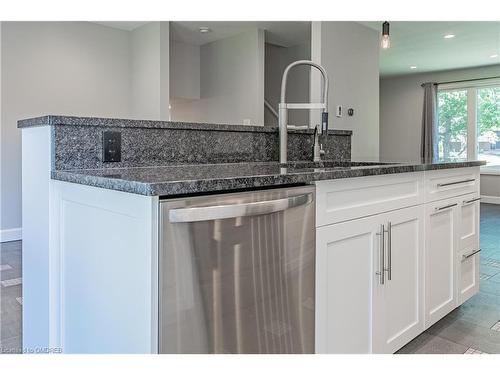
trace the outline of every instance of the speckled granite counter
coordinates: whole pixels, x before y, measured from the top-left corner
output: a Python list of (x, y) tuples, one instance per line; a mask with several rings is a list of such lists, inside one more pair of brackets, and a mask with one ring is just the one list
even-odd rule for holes
[[(51, 179), (150, 196), (166, 196), (311, 183), (315, 181), (420, 171), (426, 170), (478, 166), (485, 163), (477, 161), (454, 161), (430, 163), (424, 161), (398, 162), (351, 162), (351, 131), (341, 130), (330, 130), (327, 137), (322, 138), (327, 161), (316, 163), (303, 160), (312, 160), (314, 133), (313, 129), (289, 129), (288, 155), (290, 162), (285, 167), (277, 163), (279, 151), (278, 129), (274, 127), (159, 121), (50, 115), (18, 121), (18, 127), (22, 129), (46, 126), (51, 127)], [(120, 162), (103, 162), (102, 133), (108, 130), (120, 131), (122, 138), (122, 157)]]
[(306, 162), (289, 163), (286, 168), (281, 168), (279, 163), (235, 163), (149, 167), (54, 171), (51, 178), (58, 180), (115, 190), (145, 195), (172, 196), (186, 194), (254, 188), (296, 184), (307, 184), (315, 181), (421, 171), (427, 170), (469, 167), (484, 165), (483, 161), (452, 161), (431, 163), (423, 161), (410, 163), (392, 163), (382, 164), (378, 163), (325, 161), (320, 163)]
[[(219, 131), (240, 132), (259, 132), (272, 133), (277, 131), (277, 126), (261, 126), (239, 125), (226, 124), (198, 123), (152, 120), (141, 120), (113, 118), (89, 117), (68, 116), (60, 115), (48, 115), (38, 117), (20, 120), (18, 122), (18, 128), (25, 128), (43, 126), (78, 126), (114, 128), (164, 129), (187, 130)], [(351, 135), (353, 131), (347, 130), (335, 130), (328, 131), (333, 135)], [(288, 129), (292, 133), (298, 133), (313, 134), (314, 129)]]

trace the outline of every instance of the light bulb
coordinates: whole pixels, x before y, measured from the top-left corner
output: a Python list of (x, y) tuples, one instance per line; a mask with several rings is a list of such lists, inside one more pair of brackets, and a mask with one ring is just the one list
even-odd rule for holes
[(390, 26), (389, 22), (385, 21), (382, 26), (382, 32), (381, 47), (384, 49), (389, 49), (390, 47), (390, 40), (389, 36), (390, 32), (389, 33)]
[(381, 47), (384, 49), (389, 49), (390, 47), (390, 39), (389, 35), (383, 35), (381, 41)]

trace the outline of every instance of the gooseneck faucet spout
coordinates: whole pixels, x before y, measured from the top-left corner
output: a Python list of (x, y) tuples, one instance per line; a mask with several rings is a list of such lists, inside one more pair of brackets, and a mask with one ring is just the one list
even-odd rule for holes
[[(287, 137), (288, 115), (288, 109), (322, 109), (322, 122), (319, 134), (327, 134), (328, 128), (328, 77), (325, 69), (320, 65), (308, 60), (300, 60), (292, 63), (287, 66), (283, 74), (281, 88), (281, 96), (279, 106), (279, 127), (280, 149), (280, 163), (283, 164), (287, 163)], [(287, 82), (289, 71), (294, 67), (299, 65), (308, 65), (317, 69), (321, 72), (323, 80), (323, 103), (286, 103), (285, 99)], [(316, 146), (314, 149), (314, 160), (320, 159), (320, 155), (316, 155)], [(319, 135), (315, 131), (315, 138)]]

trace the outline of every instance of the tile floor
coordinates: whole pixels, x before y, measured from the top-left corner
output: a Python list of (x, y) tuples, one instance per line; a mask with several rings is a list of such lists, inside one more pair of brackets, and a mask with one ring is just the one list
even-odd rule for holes
[(22, 281), (21, 277), (22, 251), (21, 252), (22, 244), (20, 240), (14, 242), (0, 243), (0, 353), (15, 353), (20, 351), (21, 345), (21, 338), (22, 294)]
[(481, 203), (481, 234), (480, 245), (482, 250), (480, 257), (481, 261), (480, 266), (480, 292), (460, 307), (456, 309), (405, 346), (398, 353), (412, 354), (413, 353), (438, 354), (455, 353), (476, 354), (491, 353), (500, 354), (500, 205), (485, 204)]
[[(462, 354), (500, 353), (500, 205), (481, 204), (481, 285), (479, 293), (405, 346), (397, 353), (445, 354), (449, 353)], [(21, 276), (21, 241), (0, 244), (0, 299), (1, 303), (0, 318), (0, 353), (9, 353), (19, 351), (21, 346), (22, 281)]]

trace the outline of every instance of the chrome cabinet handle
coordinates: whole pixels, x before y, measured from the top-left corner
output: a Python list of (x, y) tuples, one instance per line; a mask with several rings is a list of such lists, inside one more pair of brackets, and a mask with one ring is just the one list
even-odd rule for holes
[(462, 260), (463, 260), (467, 259), (480, 252), (482, 250), (480, 249), (477, 250), (472, 252), (471, 253), (462, 255)]
[(458, 205), (458, 203), (452, 203), (454, 204), (450, 204), (445, 206), (439, 207), (435, 207), (435, 211), (440, 211), (451, 208)]
[(379, 269), (380, 270), (375, 273), (379, 276), (379, 283), (382, 285), (386, 284), (385, 283), (385, 269), (384, 271), (385, 263), (385, 229), (384, 224), (380, 225), (380, 232), (377, 233), (378, 236), (380, 236), (379, 249)]
[(448, 186), (453, 185), (464, 183), (473, 182), (476, 180), (474, 179), (466, 179), (468, 180), (454, 181), (456, 182), (443, 183), (439, 183), (438, 182), (437, 187), (444, 187)]
[(169, 219), (171, 223), (193, 222), (206, 221), (247, 216), (254, 216), (268, 214), (286, 210), (295, 207), (311, 203), (313, 199), (312, 192), (306, 194), (273, 200), (238, 204), (211, 206), (198, 206), (174, 209), (169, 210)]
[(387, 270), (387, 277), (390, 282), (392, 279), (392, 223), (389, 221), (387, 225), (388, 240), (387, 242), (388, 252), (387, 267), (386, 272)]
[(477, 198), (476, 198), (469, 200), (464, 200), (462, 204), (463, 205), (467, 205), (480, 200), (481, 198), (479, 197)]

